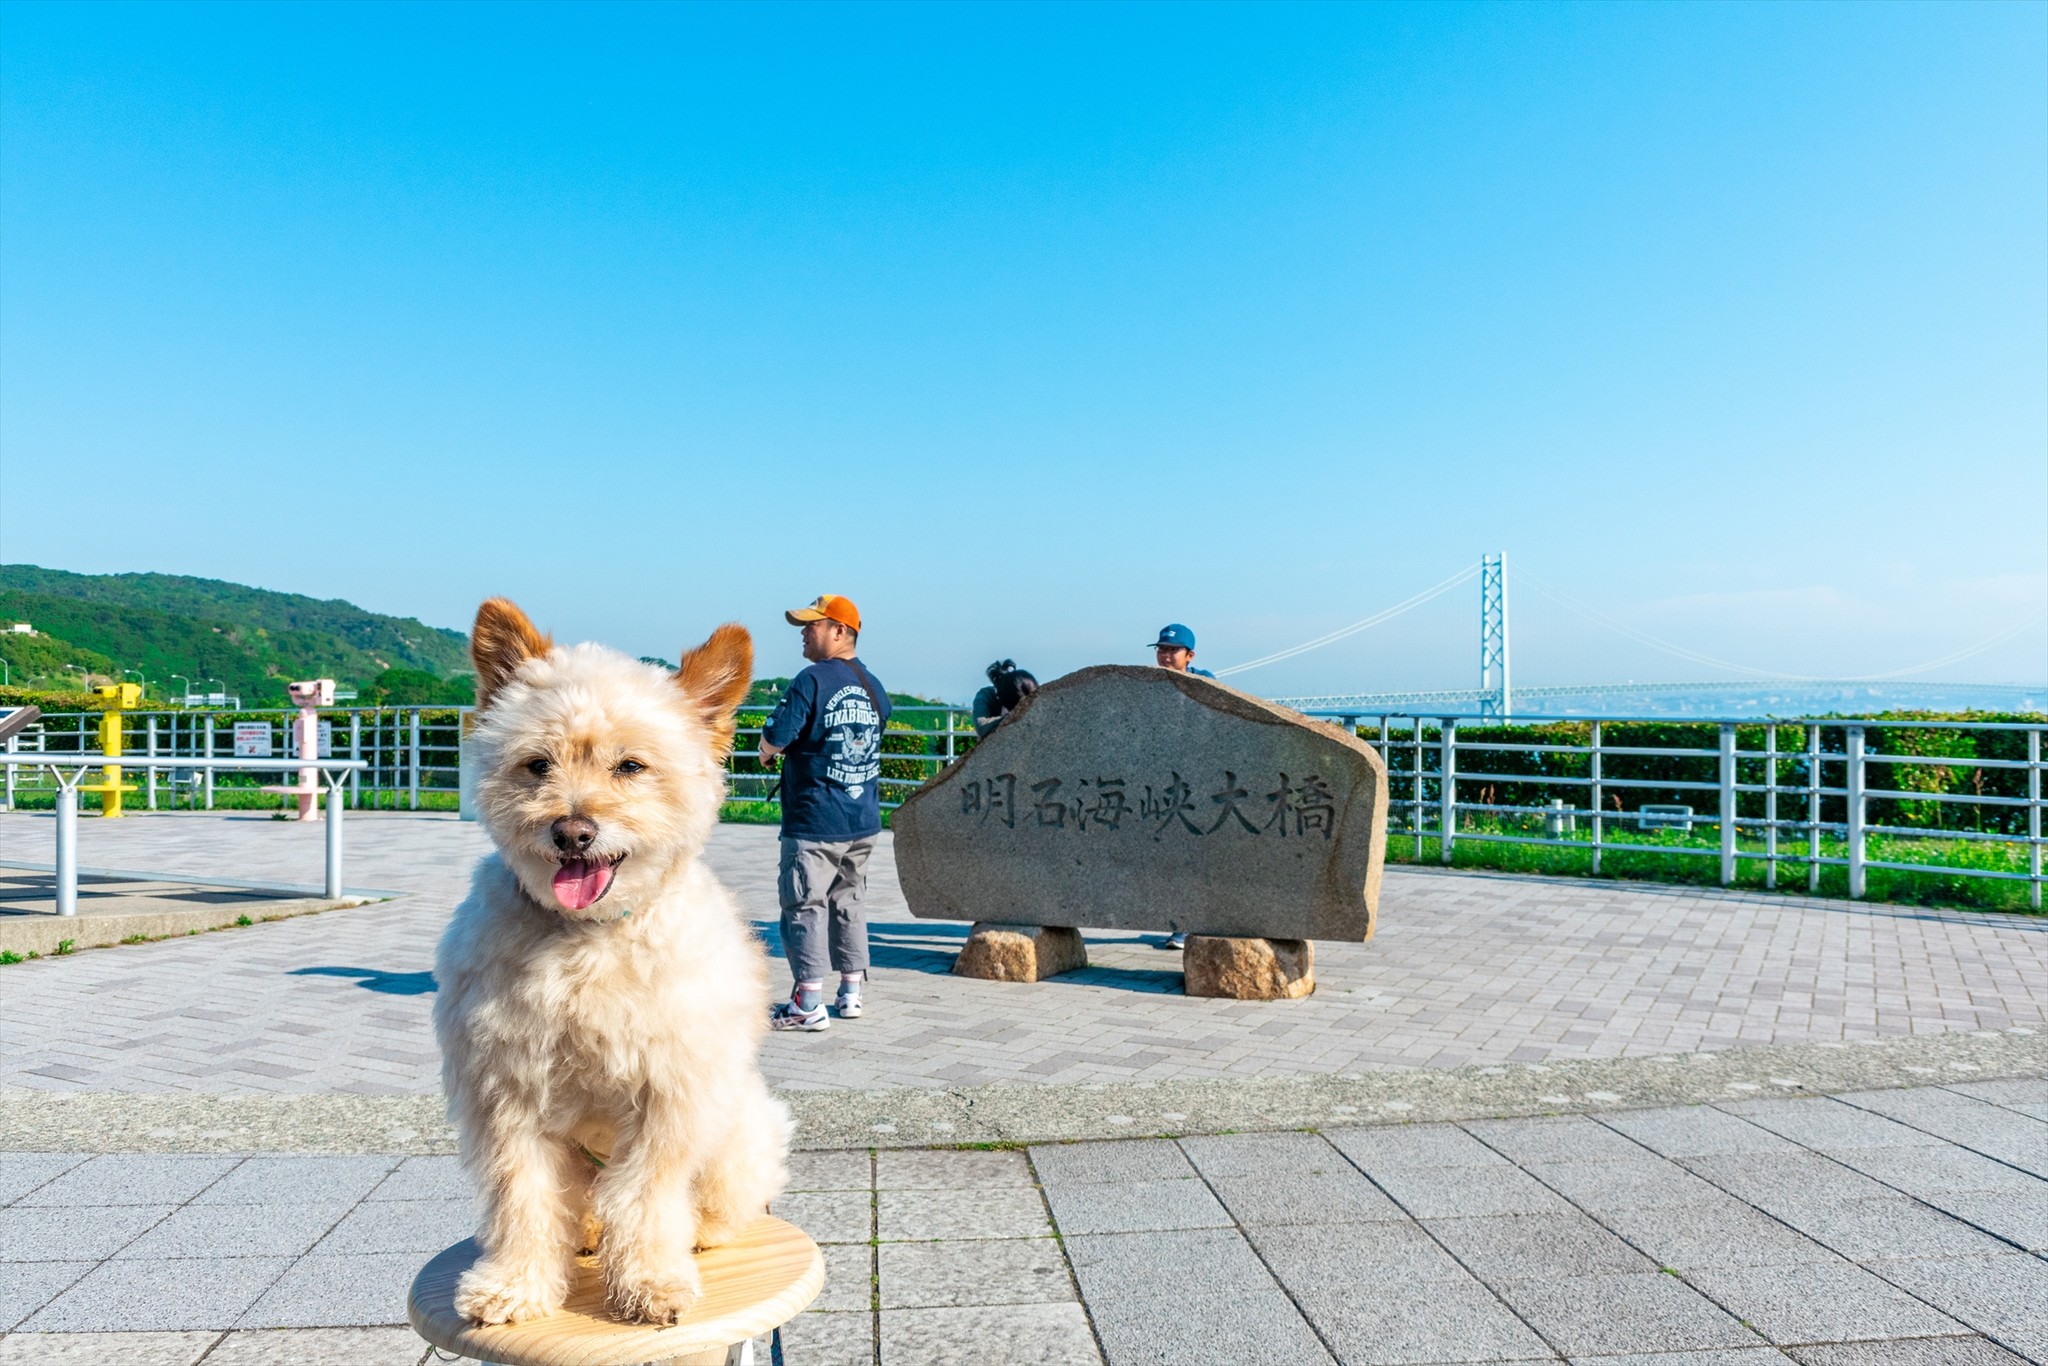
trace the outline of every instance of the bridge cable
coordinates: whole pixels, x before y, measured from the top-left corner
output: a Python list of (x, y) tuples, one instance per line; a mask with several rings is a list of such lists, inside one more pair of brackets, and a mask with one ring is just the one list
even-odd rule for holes
[(1216, 671), (1219, 679), (1285, 660), (1322, 647), (1378, 625), (1421, 605), (1476, 576), (1482, 567), (1475, 562), (1438, 584), (1372, 616), (1325, 635), (1278, 652)]

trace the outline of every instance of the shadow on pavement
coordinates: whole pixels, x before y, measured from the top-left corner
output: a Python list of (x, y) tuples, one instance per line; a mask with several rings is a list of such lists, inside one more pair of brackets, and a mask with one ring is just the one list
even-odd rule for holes
[(288, 974), (360, 979), (355, 984), (365, 989), (383, 994), (411, 996), (429, 994), (436, 990), (436, 983), (430, 971), (400, 973), (371, 969), (331, 966), (294, 969)]

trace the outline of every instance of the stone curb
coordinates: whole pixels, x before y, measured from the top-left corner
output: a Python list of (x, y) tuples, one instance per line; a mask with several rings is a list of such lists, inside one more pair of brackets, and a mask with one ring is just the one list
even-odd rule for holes
[(77, 950), (115, 946), (139, 935), (154, 940), (237, 926), (244, 916), (255, 924), (369, 904), (372, 899), (353, 896), (334, 901), (319, 899), (252, 899), (185, 910), (131, 914), (84, 914), (62, 918), (51, 913), (0, 917), (0, 950), (52, 955), (67, 938)]
[[(1251, 1080), (1228, 1079), (1070, 1086), (1001, 1085), (950, 1089), (805, 1090), (782, 1093), (798, 1119), (797, 1147), (808, 1150), (1030, 1143), (1610, 1111), (1791, 1095), (1818, 1095), (1953, 1082), (2048, 1077), (2048, 1035), (2019, 1028), (1838, 1043), (1767, 1046), (1713, 1053)], [(235, 1095), (51, 1092), (0, 1090), (0, 1151), (134, 1152), (451, 1153), (456, 1147), (438, 1096)]]

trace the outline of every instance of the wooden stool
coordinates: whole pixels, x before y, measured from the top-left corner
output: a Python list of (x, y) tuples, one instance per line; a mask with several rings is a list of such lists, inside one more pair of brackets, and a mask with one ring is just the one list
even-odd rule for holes
[(453, 1308), (457, 1280), (482, 1255), (475, 1239), (464, 1240), (434, 1257), (416, 1277), (408, 1297), (408, 1316), (417, 1333), (438, 1348), (499, 1366), (638, 1366), (639, 1362), (674, 1366), (743, 1366), (752, 1360), (751, 1339), (779, 1327), (805, 1308), (824, 1287), (824, 1261), (815, 1243), (794, 1225), (765, 1215), (748, 1226), (733, 1242), (696, 1254), (704, 1295), (680, 1322), (667, 1326), (620, 1322), (609, 1317), (596, 1257), (581, 1257), (563, 1309), (550, 1316), (513, 1325), (477, 1326)]

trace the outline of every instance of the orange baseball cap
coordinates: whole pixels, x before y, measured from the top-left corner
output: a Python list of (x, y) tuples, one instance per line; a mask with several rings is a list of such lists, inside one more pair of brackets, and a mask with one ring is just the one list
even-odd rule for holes
[(786, 611), (785, 617), (790, 624), (800, 626), (809, 622), (826, 619), (835, 621), (857, 632), (861, 629), (861, 619), (857, 608), (851, 600), (843, 596), (827, 594), (818, 597), (806, 607)]

